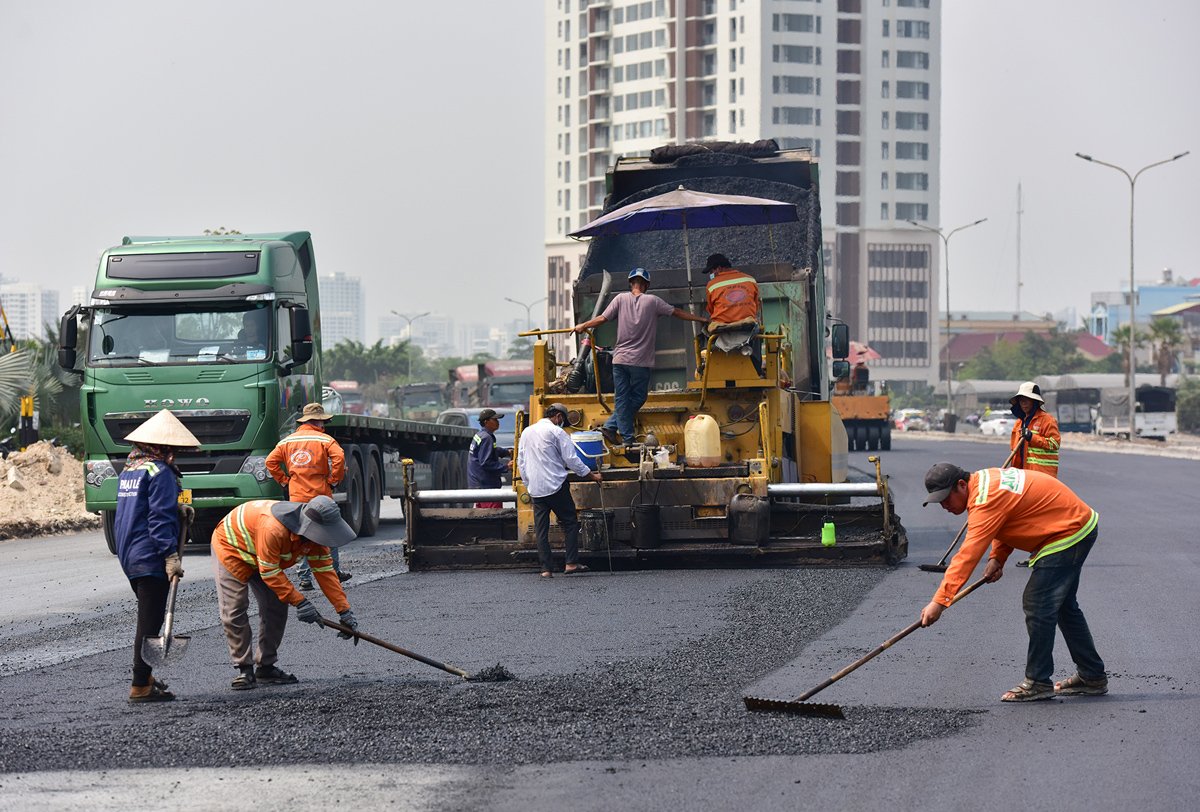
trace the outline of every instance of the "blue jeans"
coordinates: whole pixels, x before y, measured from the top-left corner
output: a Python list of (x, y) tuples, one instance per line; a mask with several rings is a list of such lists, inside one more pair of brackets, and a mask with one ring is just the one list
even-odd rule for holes
[(1091, 681), (1106, 678), (1105, 666), (1096, 649), (1086, 620), (1076, 600), (1081, 568), (1097, 538), (1098, 525), (1091, 533), (1070, 548), (1043, 558), (1031, 565), (1029, 581), (1022, 597), (1029, 639), (1025, 678), (1044, 683), (1051, 682), (1054, 673), (1053, 654), (1056, 626), (1060, 629), (1080, 676)]
[[(306, 579), (311, 580), (312, 577), (311, 568), (307, 558), (302, 558), (296, 565), (296, 574), (298, 579), (302, 580)], [(341, 574), (340, 566), (338, 548), (333, 546), (330, 550), (335, 573)]]
[(633, 442), (635, 437), (635, 416), (647, 399), (650, 371), (649, 367), (614, 364), (613, 371), (615, 394), (614, 412), (605, 423), (605, 427), (617, 431), (625, 442)]

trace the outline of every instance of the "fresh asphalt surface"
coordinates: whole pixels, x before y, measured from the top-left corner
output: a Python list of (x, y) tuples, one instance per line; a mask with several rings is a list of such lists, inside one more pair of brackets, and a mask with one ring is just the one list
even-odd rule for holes
[[(160, 673), (180, 698), (163, 706), (126, 705), (133, 596), (98, 534), (3, 542), (0, 556), (0, 809), (327, 809), (336, 803), (362, 809), (982, 809), (1193, 809), (1199, 788), (1198, 699), (1195, 484), (1200, 462), (1084, 452), (1063, 454), (1063, 479), (1101, 514), (1100, 537), (1083, 574), (1079, 597), (1111, 676), (1109, 697), (1001, 705), (998, 696), (1021, 679), (1026, 641), (1019, 599), (1027, 573), (1016, 568), (947, 612), (934, 628), (919, 631), (813, 699), (845, 707), (846, 721), (746, 713), (741, 695), (794, 698), (913, 621), (940, 578), (916, 567), (938, 559), (963, 521), (935, 507), (920, 508), (922, 472), (941, 458), (972, 468), (1000, 464), (1007, 450), (1001, 445), (899, 439), (883, 458), (910, 541), (910, 557), (897, 569), (721, 570), (559, 576), (546, 584), (527, 572), (408, 574), (400, 556), (401, 523), (384, 524), (378, 537), (345, 547), (344, 561), (355, 573), (348, 593), (365, 631), (472, 672), (500, 662), (519, 678), (514, 682), (473, 684), (367, 644), (353, 647), (328, 632), (291, 622), (280, 661), (304, 680), (299, 685), (230, 692), (232, 670), (216, 618), (208, 554), (188, 554), (175, 633), (193, 635), (184, 662)], [(1062, 644), (1055, 657), (1059, 679), (1073, 671)], [(854, 453), (851, 466), (867, 470), (866, 453)]]

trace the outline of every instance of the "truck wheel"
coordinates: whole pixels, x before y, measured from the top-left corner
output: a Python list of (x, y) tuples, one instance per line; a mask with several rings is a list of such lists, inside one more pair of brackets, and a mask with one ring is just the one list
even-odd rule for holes
[(101, 511), (103, 526), (104, 537), (109, 551), (113, 556), (117, 554), (115, 535), (115, 511)]
[(361, 466), (357, 457), (348, 455), (347, 468), (344, 484), (347, 500), (340, 505), (342, 517), (357, 536), (361, 530), (363, 519), (363, 476)]
[(866, 452), (868, 444), (868, 435), (867, 428), (863, 423), (858, 423), (856, 430), (857, 441), (856, 439), (857, 450)]
[(867, 443), (869, 451), (875, 451), (879, 450), (880, 438), (880, 426), (872, 424), (867, 427)]
[(891, 451), (891, 443), (892, 427), (890, 422), (885, 422), (883, 426), (880, 443), (881, 450), (886, 451)]
[(373, 536), (377, 532), (380, 518), (381, 483), (377, 458), (373, 455), (367, 455), (367, 468), (364, 478), (364, 495), (362, 527), (359, 535), (365, 537)]
[(211, 542), (212, 535), (218, 525), (210, 523), (194, 523), (189, 530), (189, 541), (194, 544), (209, 546)]
[(468, 452), (465, 450), (459, 450), (455, 453), (458, 459), (459, 483), (456, 487), (460, 489), (469, 489), (469, 484), (467, 472), (468, 468)]

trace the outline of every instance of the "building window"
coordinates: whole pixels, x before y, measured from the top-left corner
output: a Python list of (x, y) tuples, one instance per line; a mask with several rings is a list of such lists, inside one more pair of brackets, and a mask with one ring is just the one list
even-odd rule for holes
[(654, 62), (655, 77), (663, 77), (666, 73), (665, 65), (666, 63), (665, 59), (659, 59)]
[[(904, 7), (923, 8), (927, 9), (931, 6), (929, 0), (897, 0), (897, 7)], [(887, 4), (886, 0), (885, 1), (885, 7)]]
[(924, 161), (929, 159), (929, 144), (920, 142), (896, 142), (896, 158), (899, 160), (920, 160)]
[(897, 202), (895, 207), (897, 220), (916, 220), (923, 221), (928, 219), (928, 204), (924, 203), (905, 203)]
[(930, 97), (930, 84), (926, 82), (906, 81), (897, 81), (896, 97), (902, 99), (915, 99), (928, 100)]
[(739, 109), (738, 114), (739, 112), (739, 126), (745, 126), (745, 122), (744, 109)]
[(856, 110), (838, 110), (836, 113), (836, 131), (839, 135), (843, 134), (848, 135), (858, 135), (860, 132), (860, 111)]
[(921, 69), (928, 70), (930, 66), (930, 53), (922, 51), (897, 51), (897, 68)]
[(565, 108), (564, 118), (564, 122), (565, 126), (571, 126), (571, 110), (570, 105), (566, 105)]
[(815, 20), (814, 15), (806, 14), (772, 14), (772, 30), (788, 32), (813, 32), (815, 28)]
[(820, 124), (813, 108), (809, 107), (773, 107), (772, 112), (772, 123), (790, 125), (805, 125)]
[(884, 19), (882, 22), (882, 37), (887, 38), (890, 36), (890, 20)]
[(896, 188), (905, 190), (928, 191), (929, 185), (928, 180), (930, 176), (926, 173), (901, 173), (896, 174)]
[(570, 172), (571, 174), (571, 164), (569, 160), (565, 162), (564, 173), (564, 181), (568, 183), (571, 181)]
[(854, 202), (836, 204), (836, 218), (837, 225), (846, 226), (855, 226), (859, 225), (859, 203)]
[(889, 173), (883, 172), (881, 175), (881, 182), (880, 187), (883, 191), (889, 189)]
[(666, 105), (666, 95), (665, 90), (660, 88), (654, 91), (654, 105), (657, 107), (662, 107)]
[(881, 220), (887, 221), (889, 218), (889, 204), (886, 202), (881, 202), (881, 212), (880, 216)]
[(731, 17), (729, 21), (730, 25), (730, 41), (736, 41), (737, 37), (737, 20)]
[(889, 111), (882, 111), (881, 116), (881, 129), (885, 130), (889, 130), (889, 118), (890, 116)]
[(729, 133), (734, 134), (737, 130), (737, 122), (736, 111), (731, 110), (729, 114)]
[(816, 87), (816, 83), (813, 77), (783, 76), (772, 76), (772, 92), (776, 94), (787, 94), (810, 95), (814, 94)]
[(887, 69), (885, 68), (890, 68), (890, 51), (884, 50), (881, 55), (881, 67)]
[(896, 20), (896, 36), (904, 38), (930, 39), (930, 22), (926, 21), (908, 20)]
[(861, 51), (857, 50), (838, 50), (837, 55), (837, 72), (845, 74), (856, 74), (861, 73)]
[(732, 104), (736, 103), (737, 99), (737, 81), (734, 79), (730, 79), (730, 84), (729, 103)]
[(886, 80), (882, 82), (881, 89), (881, 98), (886, 99), (890, 97), (890, 82)]
[(885, 160), (889, 160), (889, 142), (883, 141), (881, 144), (881, 159)]
[(836, 149), (837, 153), (836, 158), (837, 165), (842, 166), (857, 166), (861, 164), (861, 144), (857, 141), (838, 141)]
[(736, 72), (737, 66), (737, 53), (736, 49), (730, 49), (729, 55), (730, 59), (729, 68), (730, 72)]
[(836, 84), (836, 100), (837, 104), (851, 104), (855, 105), (860, 104), (860, 82), (851, 80), (838, 80)]
[(929, 113), (903, 112), (897, 111), (896, 116), (896, 128), (902, 130), (920, 130), (925, 131), (929, 129)]
[(860, 195), (860, 172), (846, 172), (840, 171), (836, 173), (836, 184), (835, 193), (839, 196), (856, 197)]

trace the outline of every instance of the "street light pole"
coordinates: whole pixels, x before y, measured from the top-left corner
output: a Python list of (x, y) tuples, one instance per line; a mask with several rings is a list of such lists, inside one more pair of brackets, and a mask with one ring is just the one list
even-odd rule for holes
[[(391, 309), (391, 313), (401, 318), (406, 320), (408, 329), (408, 345), (406, 349), (407, 363), (407, 375), (408, 383), (411, 384), (411, 356), (412, 334), (412, 323), (418, 319), (429, 315), (430, 311), (414, 316), (410, 317)], [(405, 417), (404, 399), (402, 395), (401, 400), (401, 417)]]
[(1144, 167), (1131, 176), (1129, 172), (1118, 166), (1095, 159), (1091, 156), (1080, 153), (1075, 154), (1082, 159), (1115, 169), (1125, 175), (1130, 185), (1130, 290), (1129, 295), (1130, 317), (1128, 354), (1129, 376), (1129, 429), (1128, 440), (1133, 441), (1135, 434), (1136, 399), (1136, 366), (1134, 353), (1135, 321), (1134, 239), (1134, 194), (1136, 181), (1141, 174), (1151, 168), (1175, 161), (1189, 154), (1189, 150), (1170, 158), (1153, 163)]
[(925, 225), (913, 220), (907, 220), (908, 223), (924, 230), (937, 234), (942, 240), (944, 244), (946, 287), (946, 334), (947, 340), (945, 364), (945, 375), (947, 386), (947, 414), (952, 413), (952, 388), (949, 346), (951, 338), (950, 327), (951, 318), (950, 314), (949, 255), (948, 245), (950, 237), (959, 231), (972, 227), (986, 221), (986, 217), (968, 224), (960, 226), (945, 234), (941, 230)]
[(524, 303), (508, 297), (504, 297), (506, 301), (525, 307), (527, 316), (526, 331), (531, 330), (531, 320), (530, 311), (531, 307), (542, 302), (546, 301), (548, 297), (544, 297), (529, 304)]

